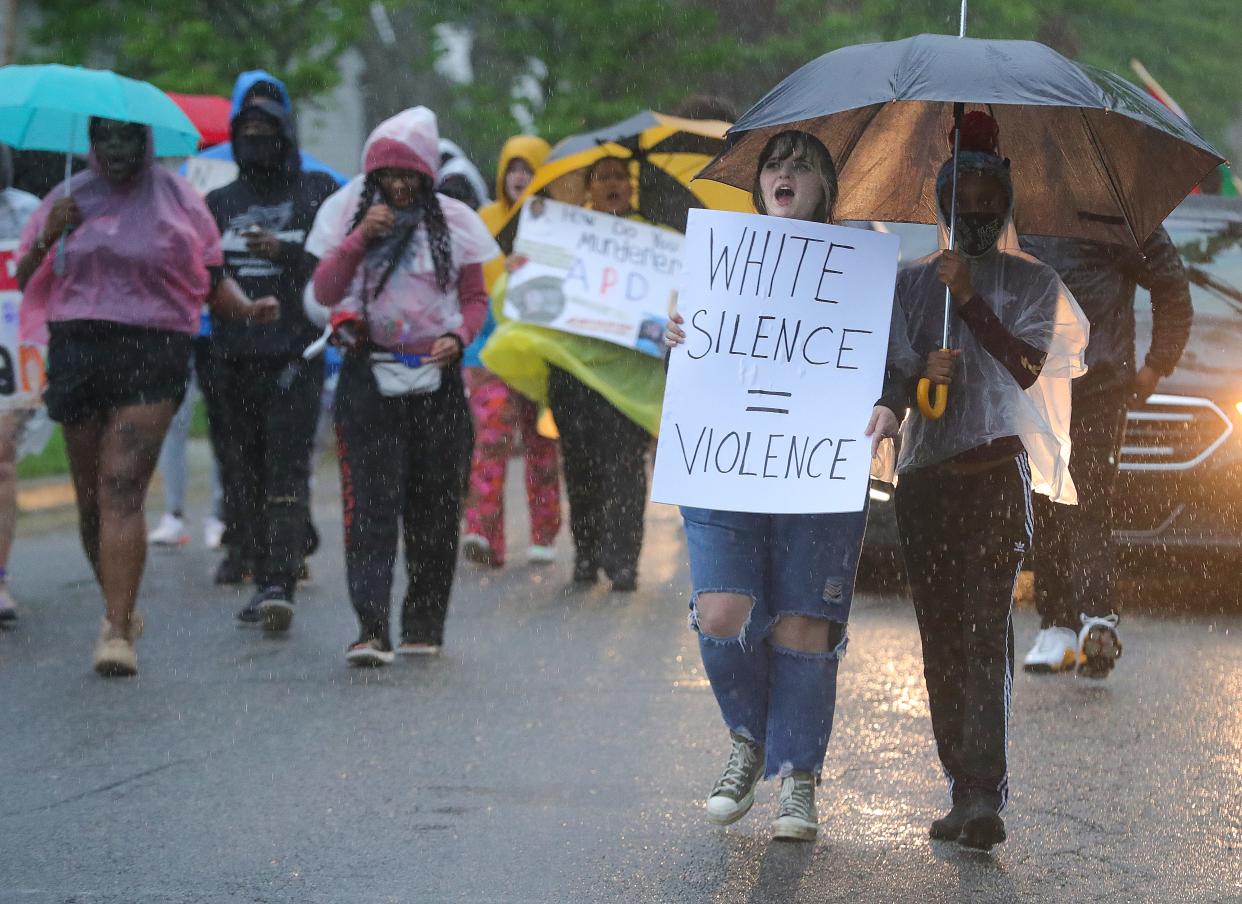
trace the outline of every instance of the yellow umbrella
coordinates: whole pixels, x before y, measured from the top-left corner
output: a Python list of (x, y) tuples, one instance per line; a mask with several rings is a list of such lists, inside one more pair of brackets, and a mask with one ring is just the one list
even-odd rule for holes
[(604, 157), (628, 158), (631, 162), (631, 178), (635, 180), (638, 213), (651, 222), (684, 232), (688, 211), (694, 207), (749, 212), (753, 209), (749, 193), (717, 181), (694, 181), (699, 172), (724, 149), (724, 136), (731, 124), (723, 121), (684, 119), (647, 110), (606, 128), (565, 138), (554, 147), (496, 237), (506, 252), (511, 250), (520, 209), (526, 197), (541, 193), (565, 202), (584, 206), (587, 200), (586, 173), (590, 166)]

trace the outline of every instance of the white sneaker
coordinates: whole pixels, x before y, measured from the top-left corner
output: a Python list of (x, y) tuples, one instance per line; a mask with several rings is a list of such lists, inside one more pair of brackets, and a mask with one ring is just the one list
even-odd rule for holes
[(1040, 630), (1031, 649), (1023, 660), (1024, 671), (1038, 673), (1054, 673), (1074, 669), (1078, 659), (1078, 636), (1071, 628), (1053, 627)]
[(1119, 618), (1115, 613), (1105, 617), (1093, 617), (1081, 614), (1082, 627), (1078, 635), (1077, 674), (1083, 677), (1102, 679), (1108, 676), (1121, 656), (1123, 649), (1117, 629)]
[(225, 523), (221, 520), (213, 515), (205, 517), (203, 526), (204, 544), (205, 548), (212, 550), (219, 550), (222, 546), (222, 542), (225, 529)]
[(773, 824), (773, 835), (775, 839), (802, 841), (815, 841), (818, 830), (817, 811), (815, 799), (815, 778), (810, 772), (795, 772), (781, 779), (778, 815)]
[(532, 544), (527, 551), (527, 560), (529, 564), (536, 565), (542, 565), (553, 564), (555, 561), (555, 550), (553, 546), (549, 545), (544, 545)]
[(147, 538), (149, 543), (160, 547), (175, 548), (187, 545), (191, 541), (183, 519), (171, 513), (165, 513), (156, 527), (149, 533)]

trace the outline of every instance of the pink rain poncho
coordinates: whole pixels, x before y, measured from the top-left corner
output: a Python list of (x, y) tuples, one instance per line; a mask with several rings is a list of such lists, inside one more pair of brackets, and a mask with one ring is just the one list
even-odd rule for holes
[[(929, 421), (914, 407), (902, 426), (898, 472), (934, 465), (995, 440), (1017, 435), (1029, 455), (1033, 490), (1061, 503), (1076, 504), (1077, 496), (1069, 471), (1070, 448), (1071, 380), (1085, 373), (1084, 355), (1090, 323), (1054, 270), (1019, 250), (1011, 209), (995, 248), (971, 260), (973, 282), (978, 293), (1011, 335), (1047, 353), (1037, 380), (1025, 391), (964, 324), (952, 313), (949, 347), (961, 349), (943, 418)], [(944, 286), (937, 277), (938, 252), (905, 266), (898, 274), (889, 349), (890, 365), (909, 375), (922, 374), (927, 352), (940, 346), (944, 309)], [(1008, 182), (1008, 172), (999, 172), (984, 155), (963, 152), (961, 172), (981, 172)], [(941, 248), (947, 247), (947, 230), (941, 222)]]
[[(385, 349), (421, 352), (436, 338), (462, 330), (464, 318), (456, 282), (441, 291), (436, 281), (434, 265), (425, 227), (419, 226), (405, 254), (380, 293), (367, 299), (366, 314), (370, 338)], [(359, 207), (366, 177), (359, 174), (322, 204), (304, 248), (322, 261), (345, 242)], [(502, 252), (477, 214), (466, 205), (444, 195), (437, 195), (452, 241), (452, 261), (456, 270), (495, 258)], [(406, 110), (379, 124), (369, 137), (363, 151), (364, 169), (369, 149), (385, 138), (405, 145), (433, 171), (439, 160), (438, 129), (434, 113), (422, 106)], [(362, 315), (362, 294), (365, 285), (373, 292), (379, 276), (364, 262), (358, 266), (343, 297), (334, 309)]]
[[(187, 181), (154, 163), (152, 137), (148, 129), (146, 163), (132, 184), (116, 188), (103, 177), (92, 154), (89, 169), (71, 178), (70, 191), (82, 214), (83, 222), (70, 233), (65, 244), (64, 274), (53, 272), (59, 249), (54, 246), (26, 285), (21, 312), (21, 338), (27, 341), (46, 344), (46, 321), (98, 320), (192, 334), (198, 331), (199, 313), (212, 287), (208, 268), (223, 265), (218, 229), (204, 203)], [(51, 191), (23, 229), (20, 254), (24, 256), (42, 233), (53, 204), (66, 194), (63, 184)]]

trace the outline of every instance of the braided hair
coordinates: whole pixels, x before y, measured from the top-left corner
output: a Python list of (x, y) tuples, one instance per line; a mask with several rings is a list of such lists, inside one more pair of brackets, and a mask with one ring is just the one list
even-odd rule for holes
[[(444, 293), (453, 281), (452, 240), (443, 211), (431, 180), (421, 174), (415, 202), (423, 211), (423, 216), (407, 228), (396, 244), (394, 252), (377, 285), (372, 297), (376, 297), (382, 292), (399, 262), (412, 242), (420, 222), (425, 224), (438, 288)], [(364, 181), (358, 208), (349, 229), (351, 233), (360, 225), (370, 207), (381, 197), (381, 189), (377, 173), (368, 173)]]

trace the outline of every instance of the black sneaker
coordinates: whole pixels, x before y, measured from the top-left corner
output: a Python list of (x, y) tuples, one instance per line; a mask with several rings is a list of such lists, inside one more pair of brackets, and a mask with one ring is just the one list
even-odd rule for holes
[(1004, 822), (995, 808), (985, 803), (973, 803), (966, 809), (961, 830), (957, 840), (962, 847), (986, 851), (1007, 839)]
[(574, 566), (572, 580), (574, 584), (583, 585), (590, 585), (595, 584), (598, 579), (599, 566), (594, 562), (583, 559), (576, 559)]
[(613, 576), (611, 590), (615, 593), (632, 593), (637, 591), (637, 576), (635, 571), (631, 569), (622, 569)]
[(215, 584), (227, 586), (243, 585), (253, 579), (253, 564), (245, 560), (240, 551), (235, 547), (229, 547), (225, 557), (220, 563), (214, 577)]
[(259, 606), (263, 595), (262, 590), (255, 593), (242, 609), (238, 611), (235, 617), (240, 627), (256, 628), (261, 626), (263, 619)]
[(265, 588), (256, 595), (255, 599), (264, 630), (270, 632), (283, 632), (288, 630), (292, 622), (294, 614), (294, 596), (291, 588), (274, 585)]
[(932, 822), (929, 831), (929, 837), (934, 840), (957, 840), (966, 821), (968, 806), (963, 803), (955, 803), (948, 814)]
[(378, 638), (361, 638), (349, 647), (346, 653), (347, 662), (353, 667), (374, 668), (390, 665), (394, 660), (394, 654), (389, 644)]

